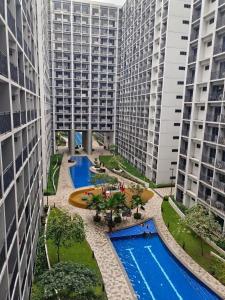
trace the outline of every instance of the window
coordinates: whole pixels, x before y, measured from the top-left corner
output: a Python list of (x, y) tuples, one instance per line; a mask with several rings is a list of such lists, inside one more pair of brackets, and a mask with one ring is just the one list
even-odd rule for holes
[(191, 8), (191, 5), (189, 4), (184, 4), (184, 8)]
[(181, 39), (184, 40), (188, 40), (188, 36), (181, 36)]
[(199, 125), (198, 127), (199, 129), (203, 129), (203, 125)]
[(177, 163), (178, 162), (175, 161), (171, 162), (171, 165), (177, 165)]
[(183, 22), (181, 23), (185, 24), (189, 24), (189, 21), (187, 20), (183, 20)]
[(183, 99), (183, 96), (179, 95), (178, 96), (177, 94), (176, 99)]
[(201, 89), (205, 92), (207, 91), (207, 86), (206, 86)]
[(177, 84), (180, 85), (184, 85), (184, 81), (178, 81)]
[(194, 163), (195, 167), (199, 167), (199, 166), (196, 162), (195, 165)]
[(186, 51), (182, 51), (181, 50), (180, 55), (187, 55), (187, 52)]
[(209, 20), (209, 24), (213, 24), (214, 22), (214, 18), (212, 18)]
[(207, 43), (207, 47), (211, 47), (212, 45), (212, 41), (210, 41)]
[(180, 123), (174, 123), (174, 125), (175, 127), (180, 126)]
[(205, 70), (209, 70), (209, 65), (207, 65), (206, 67), (205, 65)]
[(172, 152), (178, 152), (178, 149), (172, 149)]
[(173, 140), (178, 140), (179, 138), (179, 136), (173, 136)]
[(177, 178), (174, 176), (170, 176), (170, 180), (175, 180)]
[(200, 109), (202, 111), (204, 111), (205, 110), (205, 106), (201, 106)]
[(183, 66), (179, 66), (179, 70), (185, 70), (185, 67)]
[(199, 149), (202, 147), (200, 146), (202, 145), (198, 144), (195, 146)]
[(175, 109), (175, 113), (181, 113), (181, 109)]

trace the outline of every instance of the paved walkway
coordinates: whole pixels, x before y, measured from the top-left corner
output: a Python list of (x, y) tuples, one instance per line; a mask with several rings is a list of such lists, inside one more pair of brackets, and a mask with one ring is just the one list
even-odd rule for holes
[[(108, 297), (108, 300), (132, 300), (136, 298), (124, 271), (121, 266), (104, 232), (107, 228), (93, 223), (93, 219), (94, 212), (87, 210), (78, 208), (71, 206), (68, 202), (69, 195), (74, 191), (71, 181), (68, 168), (70, 164), (67, 163), (68, 157), (65, 153), (64, 155), (60, 173), (57, 195), (49, 197), (49, 203), (65, 209), (72, 213), (77, 213), (81, 215), (86, 225), (86, 237), (94, 253), (102, 275)], [(153, 198), (146, 204), (143, 216), (145, 218), (154, 218), (161, 237), (171, 251), (173, 253), (197, 276), (210, 287), (218, 291), (221, 295), (225, 295), (225, 287), (192, 260), (192, 258), (178, 245), (169, 232), (162, 219), (161, 212), (161, 206), (162, 200), (159, 195), (155, 194)], [(130, 218), (123, 222), (124, 227), (135, 223), (134, 218)]]

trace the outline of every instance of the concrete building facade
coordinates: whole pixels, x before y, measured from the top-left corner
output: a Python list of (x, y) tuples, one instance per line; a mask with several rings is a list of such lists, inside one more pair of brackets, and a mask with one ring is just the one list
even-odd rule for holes
[[(38, 19), (42, 18), (42, 22), (46, 23), (46, 2), (33, 0), (29, 1), (11, 0), (0, 0), (0, 128), (0, 247), (0, 300), (23, 299), (29, 299), (33, 270), (40, 219), (41, 206), (43, 199), (43, 172), (42, 157), (47, 155), (42, 148), (42, 126), (41, 122), (44, 102), (43, 89), (45, 76), (41, 73), (39, 61), (41, 56), (42, 45), (37, 44), (44, 41), (37, 36), (43, 37), (38, 24)], [(38, 16), (38, 9), (40, 9), (42, 16)]]
[(210, 0), (199, 1), (193, 1), (192, 10), (191, 26), (189, 37), (189, 50), (184, 98), (182, 127), (179, 156), (179, 162), (176, 186), (176, 199), (189, 207), (198, 202), (210, 209), (213, 213), (217, 215), (223, 227), (225, 233), (225, 174), (224, 170), (225, 164), (225, 103), (224, 91), (225, 77), (225, 0), (212, 1)]
[(54, 131), (69, 131), (69, 137), (70, 151), (74, 152), (74, 131), (82, 132), (83, 140), (83, 144), (87, 152), (91, 153), (92, 132), (104, 132), (108, 133), (109, 138), (113, 140), (113, 136), (115, 124), (115, 112), (117, 71), (118, 34), (119, 12), (119, 8), (112, 4), (104, 4), (96, 2), (69, 0), (65, 1), (53, 0), (51, 4), (50, 16), (51, 28), (50, 36), (52, 57), (51, 69), (51, 76), (54, 124)]
[(126, 2), (122, 9), (122, 23), (120, 63), (119, 93), (117, 103), (117, 120), (116, 141), (118, 145), (119, 153), (135, 166), (152, 181), (158, 184), (167, 184), (175, 179), (178, 149), (181, 114), (185, 73), (185, 69), (188, 41), (190, 6), (191, 0), (181, 1), (176, 0), (164, 1), (159, 0), (149, 1), (142, 0), (138, 1), (131, 0)]

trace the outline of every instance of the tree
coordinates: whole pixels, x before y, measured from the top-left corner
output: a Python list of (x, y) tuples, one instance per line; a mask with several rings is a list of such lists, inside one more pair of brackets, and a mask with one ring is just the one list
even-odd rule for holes
[(114, 155), (118, 154), (117, 153), (118, 148), (117, 145), (113, 144), (109, 146), (109, 151)]
[(133, 195), (137, 196), (141, 196), (144, 190), (144, 189), (141, 185), (133, 183), (129, 186), (129, 188), (133, 194)]
[(122, 158), (119, 156), (117, 155), (115, 156), (116, 155), (112, 156), (110, 160), (109, 161), (110, 165), (113, 166), (114, 169), (119, 170), (120, 168), (121, 163), (122, 165)]
[(104, 209), (105, 211), (106, 205), (106, 203), (101, 194), (97, 195), (92, 195), (92, 197), (90, 201), (89, 200), (88, 208), (92, 209), (96, 211), (96, 213), (94, 217), (94, 221), (99, 222), (101, 219), (100, 214)]
[(221, 235), (221, 228), (220, 224), (216, 221), (213, 215), (214, 214), (209, 213), (202, 205), (196, 205), (194, 206), (188, 210), (186, 215), (182, 222), (187, 226), (191, 228), (200, 238), (201, 244), (201, 253), (203, 257), (203, 239), (209, 238), (214, 240), (219, 238)]
[(54, 265), (54, 267), (44, 273), (41, 277), (40, 283), (43, 287), (44, 291), (44, 299), (52, 299), (56, 294), (56, 290), (60, 299), (77, 299), (74, 297), (87, 293), (91, 288), (95, 287), (98, 282), (98, 276), (94, 271), (87, 267), (83, 265), (71, 262), (62, 262)]
[(57, 248), (57, 253), (58, 263), (60, 260), (60, 248), (61, 246), (68, 247), (74, 242), (81, 242), (85, 239), (84, 224), (82, 218), (78, 215), (76, 214), (72, 216), (69, 215), (66, 211), (57, 209), (52, 209), (49, 217), (47, 229), (47, 239), (51, 239)]
[(125, 194), (120, 192), (116, 192), (118, 193), (113, 193), (111, 197), (107, 200), (107, 205), (106, 207), (109, 211), (110, 209), (110, 217), (108, 221), (109, 230), (111, 231), (113, 226), (114, 226), (113, 217), (113, 215), (115, 215), (117, 219), (116, 219), (118, 223), (120, 218), (121, 220), (120, 214), (123, 210), (127, 209), (126, 202), (125, 204), (126, 199)]
[(132, 202), (131, 207), (133, 208), (131, 209), (136, 208), (136, 213), (134, 213), (134, 218), (136, 219), (140, 219), (141, 217), (141, 213), (139, 213), (139, 209), (145, 210), (144, 206), (145, 204), (145, 203), (140, 195), (134, 194), (132, 197)]

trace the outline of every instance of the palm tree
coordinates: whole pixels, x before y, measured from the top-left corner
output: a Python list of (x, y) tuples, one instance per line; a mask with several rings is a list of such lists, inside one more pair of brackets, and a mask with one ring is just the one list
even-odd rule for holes
[(145, 210), (144, 205), (146, 204), (143, 201), (143, 200), (140, 195), (133, 195), (132, 198), (132, 208), (136, 208), (136, 213), (134, 213), (134, 218), (136, 219), (140, 219), (141, 217), (141, 213), (139, 213), (139, 208), (142, 208), (140, 209)]
[(105, 210), (106, 206), (106, 203), (101, 194), (97, 194), (99, 195), (92, 195), (92, 197), (88, 205), (88, 208), (92, 209), (96, 211), (96, 213), (94, 217), (94, 221), (96, 222), (100, 222), (101, 218), (100, 213)]
[(126, 203), (125, 204), (126, 199), (125, 194), (120, 192), (119, 192), (112, 194), (112, 196), (108, 199), (107, 204), (107, 209), (110, 210), (110, 217), (108, 221), (109, 231), (111, 231), (113, 226), (114, 226), (113, 217), (114, 214), (115, 216), (115, 217), (114, 221), (119, 222), (121, 221), (121, 215), (120, 217), (121, 212), (127, 208)]

